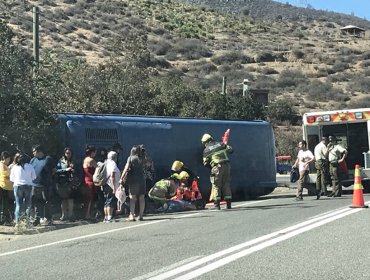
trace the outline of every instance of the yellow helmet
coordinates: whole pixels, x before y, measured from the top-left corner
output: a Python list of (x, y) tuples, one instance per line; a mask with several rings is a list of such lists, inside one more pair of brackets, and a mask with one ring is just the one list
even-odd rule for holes
[(177, 161), (174, 161), (172, 165), (171, 170), (175, 172), (179, 172), (183, 166), (184, 165), (181, 161), (175, 160)]
[(180, 171), (179, 177), (180, 175), (180, 180), (185, 180), (189, 179), (190, 175), (187, 173), (189, 172), (183, 171), (181, 173)]
[(170, 179), (179, 180), (180, 182), (181, 178), (180, 175), (177, 173), (172, 174), (169, 178)]
[(213, 140), (212, 136), (209, 134), (204, 134), (201, 139), (201, 142), (204, 143), (208, 142), (209, 141)]

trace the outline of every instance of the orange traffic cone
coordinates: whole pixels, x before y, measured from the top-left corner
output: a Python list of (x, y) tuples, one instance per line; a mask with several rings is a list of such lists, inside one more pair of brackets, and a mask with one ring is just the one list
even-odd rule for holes
[(367, 207), (369, 206), (364, 204), (364, 200), (362, 186), (361, 178), (360, 173), (359, 166), (357, 163), (355, 166), (354, 183), (353, 196), (353, 200), (351, 208), (369, 208)]

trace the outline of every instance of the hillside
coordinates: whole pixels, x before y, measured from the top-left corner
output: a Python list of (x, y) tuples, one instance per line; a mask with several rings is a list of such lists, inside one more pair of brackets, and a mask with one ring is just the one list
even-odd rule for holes
[(252, 18), (258, 20), (270, 20), (275, 21), (278, 19), (293, 21), (326, 21), (335, 23), (343, 26), (351, 24), (364, 28), (370, 28), (370, 21), (353, 16), (344, 14), (313, 9), (309, 6), (306, 8), (296, 7), (287, 3), (285, 4), (269, 0), (182, 0), (185, 2), (197, 5), (202, 5), (210, 7), (220, 12), (224, 12), (238, 15), (242, 13), (247, 13)]
[(61, 58), (71, 60), (81, 60), (91, 64), (101, 64), (108, 60), (114, 52), (114, 39), (126, 35), (129, 30), (146, 31), (148, 39), (148, 48), (151, 53), (151, 73), (154, 78), (172, 74), (181, 74), (192, 83), (206, 89), (221, 89), (222, 77), (226, 76), (228, 80), (227, 90), (231, 94), (240, 94), (240, 82), (246, 78), (250, 79), (252, 88), (270, 89), (270, 99), (291, 97), (299, 112), (321, 109), (333, 109), (341, 107), (370, 106), (368, 95), (370, 90), (370, 46), (368, 37), (355, 37), (341, 33), (339, 28), (350, 23), (366, 29), (370, 29), (370, 22), (355, 17), (329, 12), (299, 8), (266, 0), (250, 1), (226, 0), (211, 0), (207, 1), (195, 0), (109, 0), (41, 0), (35, 1), (16, 0), (0, 4), (2, 16), (17, 35), (19, 43), (28, 49), (32, 49), (32, 5), (40, 6), (40, 38), (42, 55), (50, 51)]

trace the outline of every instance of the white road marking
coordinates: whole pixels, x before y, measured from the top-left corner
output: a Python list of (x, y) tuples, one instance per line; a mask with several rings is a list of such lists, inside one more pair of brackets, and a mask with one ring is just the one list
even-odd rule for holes
[[(203, 264), (214, 261), (214, 262), (201, 268), (195, 270), (178, 278), (179, 279), (192, 279), (235, 260), (262, 249), (302, 233), (340, 218), (363, 210), (363, 208), (352, 209), (347, 207), (306, 221), (289, 227), (240, 244), (207, 256), (183, 266), (151, 278), (149, 280), (163, 280), (185, 272), (200, 266)], [(238, 253), (235, 252), (255, 244), (259, 244), (244, 250)], [(214, 260), (232, 253), (234, 254), (217, 261)], [(228, 260), (225, 264), (223, 260)]]
[(61, 244), (89, 238), (107, 234), (120, 231), (146, 226), (163, 222), (168, 221), (172, 219), (179, 219), (188, 217), (195, 216), (202, 214), (202, 212), (198, 212), (196, 213), (192, 213), (175, 216), (169, 218), (169, 217), (166, 218), (162, 220), (152, 221), (150, 221), (122, 228), (114, 229), (106, 231), (90, 234), (72, 238), (57, 241), (40, 245), (33, 246), (4, 253), (0, 253), (0, 257), (19, 253), (52, 246)]
[(126, 230), (130, 229), (144, 226), (158, 223), (163, 222), (169, 220), (158, 220), (160, 221), (155, 221), (144, 223), (142, 223), (135, 225), (122, 228), (114, 229), (106, 231), (90, 234), (72, 238), (57, 241), (40, 245), (25, 248), (12, 251), (4, 253), (0, 253), (0, 257), (4, 256), (11, 255), (27, 251), (29, 251), (41, 248), (48, 247), (65, 243), (74, 241), (79, 240), (85, 239), (102, 235), (119, 231)]
[(147, 279), (154, 276), (164, 272), (167, 271), (171, 270), (175, 268), (183, 265), (190, 262), (200, 258), (203, 256), (194, 256), (180, 261), (176, 263), (169, 265), (171, 266), (163, 267), (163, 268), (138, 277), (133, 278), (130, 280), (140, 280)]
[(260, 203), (265, 201), (267, 200), (257, 200), (259, 201), (255, 201), (239, 204), (235, 205), (235, 206), (233, 205), (234, 208), (237, 208), (249, 205)]
[(225, 265), (238, 259), (246, 256), (283, 241), (305, 232), (313, 229), (336, 220), (363, 210), (361, 207), (356, 209), (352, 209), (346, 212), (340, 214), (304, 227), (291, 232), (285, 235), (280, 236), (267, 241), (234, 254), (221, 259), (217, 261), (186, 274), (174, 279), (179, 280), (187, 280), (192, 279)]

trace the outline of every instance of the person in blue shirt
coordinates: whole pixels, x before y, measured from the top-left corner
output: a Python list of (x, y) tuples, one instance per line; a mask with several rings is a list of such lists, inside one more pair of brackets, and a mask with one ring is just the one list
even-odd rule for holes
[(37, 225), (41, 223), (48, 225), (52, 225), (52, 217), (50, 207), (50, 203), (52, 195), (53, 187), (53, 176), (56, 171), (54, 160), (50, 156), (46, 155), (44, 150), (41, 145), (35, 145), (32, 150), (34, 156), (30, 162), (34, 169), (36, 174), (36, 178), (33, 182), (34, 184), (32, 192), (32, 205), (35, 212), (35, 216), (34, 225)]

